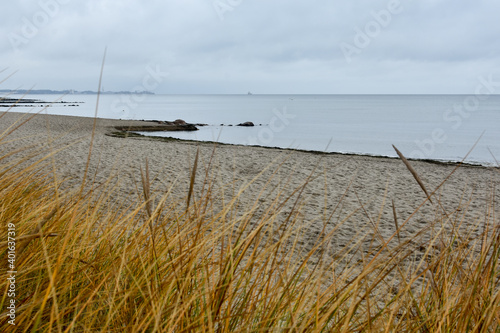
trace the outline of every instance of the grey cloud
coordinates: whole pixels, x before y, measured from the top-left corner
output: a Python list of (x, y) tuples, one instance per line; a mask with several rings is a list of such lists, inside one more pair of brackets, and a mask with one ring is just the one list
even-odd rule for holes
[[(144, 68), (153, 62), (172, 74), (158, 89), (157, 93), (239, 93), (251, 89), (265, 93), (435, 93), (444, 92), (466, 93), (477, 76), (497, 71), (500, 58), (500, 26), (497, 18), (500, 6), (497, 2), (485, 0), (462, 2), (447, 0), (400, 1), (401, 11), (392, 15), (386, 27), (379, 24), (379, 31), (370, 38), (367, 46), (359, 47), (355, 43), (357, 34), (377, 20), (373, 16), (386, 10), (393, 0), (359, 1), (266, 1), (262, 0), (220, 1), (232, 8), (220, 16), (211, 0), (162, 1), (114, 0), (93, 0), (82, 2), (69, 0), (37, 0), (3, 3), (4, 11), (11, 13), (0, 24), (0, 59), (2, 66), (20, 71), (3, 86), (35, 85), (40, 88), (54, 88), (95, 89), (104, 48), (109, 47), (105, 73), (106, 88), (115, 90), (130, 89), (144, 76)], [(357, 50), (349, 63), (340, 47), (342, 43), (353, 45)], [(25, 38), (26, 20), (37, 27), (37, 33)], [(16, 50), (12, 45), (13, 33), (25, 39)], [(61, 1), (56, 13), (48, 14), (44, 7)], [(50, 19), (46, 22), (33, 22), (33, 17), (45, 13)]]

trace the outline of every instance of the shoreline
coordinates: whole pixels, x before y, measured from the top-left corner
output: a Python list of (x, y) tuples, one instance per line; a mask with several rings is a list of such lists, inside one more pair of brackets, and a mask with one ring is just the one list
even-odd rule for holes
[[(186, 126), (188, 131), (194, 131), (191, 126), (200, 126), (198, 123), (188, 123), (184, 125), (172, 125), (171, 129), (168, 125), (162, 125), (156, 120), (132, 120), (122, 119), (104, 118), (96, 117), (97, 121), (107, 122), (107, 127), (104, 133), (107, 136), (121, 138), (134, 138), (152, 141), (167, 142), (177, 142), (194, 143), (225, 146), (258, 148), (274, 150), (297, 152), (316, 155), (358, 157), (365, 157), (378, 159), (401, 160), (396, 156), (392, 156), (357, 153), (341, 152), (329, 152), (314, 150), (291, 148), (287, 148), (275, 146), (249, 145), (219, 142), (184, 139), (180, 139), (172, 137), (166, 137), (150, 136), (137, 133), (139, 128), (146, 128), (146, 131), (156, 131), (153, 129), (158, 128), (160, 132), (181, 131), (185, 130)], [(454, 166), (493, 169), (500, 169), (500, 165), (495, 165), (492, 163), (488, 165), (477, 162), (472, 162), (430, 159), (418, 159), (406, 157), (409, 161), (448, 166)], [(39, 113), (39, 115), (54, 117), (63, 117), (94, 121), (94, 117), (88, 117), (64, 115), (58, 115)], [(0, 116), (4, 113), (10, 113), (22, 115), (35, 115), (32, 113), (28, 113), (15, 110), (4, 111), (0, 110)], [(125, 128), (136, 128), (131, 131)], [(208, 126), (202, 123), (201, 126)], [(58, 102), (61, 103), (69, 103), (67, 102)]]
[[(121, 132), (134, 133), (134, 136), (142, 136), (145, 138), (156, 141), (164, 141), (175, 140), (181, 142), (202, 143), (224, 145), (243, 147), (249, 147), (294, 151), (319, 155), (331, 155), (352, 156), (369, 157), (385, 159), (399, 159), (398, 156), (381, 155), (366, 153), (351, 152), (325, 151), (274, 146), (254, 145), (248, 145), (236, 143), (229, 143), (188, 139), (180, 139), (172, 137), (160, 137), (144, 135), (136, 132), (165, 132), (188, 131), (194, 131), (199, 130), (198, 126), (206, 127), (207, 126), (216, 126), (198, 123), (185, 123), (180, 125), (170, 121), (163, 121), (152, 119), (139, 119), (135, 120), (108, 118), (101, 118), (96, 118), (103, 121), (109, 122), (111, 127)], [(432, 164), (458, 166), (493, 168), (500, 168), (500, 163), (492, 161), (488, 162), (466, 161), (427, 158), (423, 159), (413, 158), (405, 156), (410, 161), (431, 163)], [(59, 115), (47, 114), (51, 116), (71, 117), (88, 119), (93, 121), (94, 117), (88, 117), (64, 115)], [(15, 110), (0, 110), (0, 114), (3, 112), (9, 113), (32, 114)], [(59, 103), (71, 104), (70, 102), (60, 101)], [(116, 137), (122, 137), (119, 133)], [(236, 127), (238, 125), (228, 125)]]
[[(175, 137), (150, 136), (141, 134), (134, 130), (125, 130), (114, 127), (118, 132), (111, 131), (105, 135), (121, 138), (140, 138), (146, 140), (165, 142), (171, 142), (171, 141), (217, 145), (222, 145), (240, 147), (250, 147), (277, 150), (292, 151), (317, 155), (329, 155), (352, 156), (367, 157), (383, 159), (400, 160), (400, 158), (396, 156), (391, 156), (356, 153), (330, 152), (292, 148), (287, 148), (275, 146), (251, 145), (228, 143), (213, 141), (194, 140), (174, 138)], [(487, 165), (476, 162), (462, 162), (442, 160), (406, 158), (410, 161), (422, 162), (441, 165), (471, 167), (500, 169), (500, 166), (492, 165)]]

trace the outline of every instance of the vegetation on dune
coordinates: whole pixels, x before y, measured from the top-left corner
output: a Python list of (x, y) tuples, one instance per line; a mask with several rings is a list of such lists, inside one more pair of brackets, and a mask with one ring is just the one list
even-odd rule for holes
[[(398, 233), (409, 223), (393, 216), (398, 231), (385, 240), (375, 229), (373, 236), (381, 245), (356, 260), (349, 260), (349, 252), (341, 252), (337, 258), (330, 258), (324, 249), (337, 230), (322, 233), (312, 248), (304, 249), (300, 240), (300, 200), (303, 188), (283, 190), (266, 203), (256, 200), (253, 206), (242, 208), (238, 201), (250, 191), (248, 184), (231, 197), (219, 198), (210, 170), (201, 170), (204, 178), (196, 178), (199, 163), (197, 154), (185, 200), (181, 203), (169, 194), (160, 194), (150, 189), (147, 162), (141, 173), (142, 185), (137, 201), (124, 203), (115, 198), (115, 178), (102, 185), (88, 183), (76, 191), (60, 191), (61, 184), (51, 171), (51, 156), (17, 160), (10, 152), (0, 150), (0, 229), (1, 255), (0, 286), (2, 290), (0, 328), (3, 332), (254, 332), (278, 331), (305, 332), (498, 332), (500, 328), (500, 228), (492, 199), (481, 220), (463, 221), (466, 207), (446, 207), (446, 212), (427, 222), (429, 227), (439, 226), (431, 239), (424, 240), (418, 235), (409, 240), (401, 240)], [(8, 296), (7, 240), (8, 225), (14, 225), (16, 232), (16, 327), (10, 324), (7, 310), (10, 300)], [(431, 191), (426, 190), (426, 197), (439, 207), (441, 200)], [(420, 258), (412, 256), (415, 246), (426, 248), (425, 255)], [(353, 250), (362, 238), (351, 240)], [(284, 211), (285, 203), (294, 208)]]

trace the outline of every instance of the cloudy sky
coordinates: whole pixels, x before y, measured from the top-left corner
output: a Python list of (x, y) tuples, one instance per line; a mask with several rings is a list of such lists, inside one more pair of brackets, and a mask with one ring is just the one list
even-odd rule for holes
[(135, 90), (144, 87), (157, 93), (255, 93), (318, 93), (322, 94), (395, 93), (473, 93), (480, 77), (492, 76), (500, 82), (500, 0), (453, 1), (449, 0), (354, 0), (347, 1), (323, 0), (156, 0), (20, 0), (2, 2), (2, 19), (0, 23), (0, 80), (13, 75), (0, 85), (0, 89), (18, 88), (96, 90), (104, 52), (107, 46), (103, 80), (105, 90)]

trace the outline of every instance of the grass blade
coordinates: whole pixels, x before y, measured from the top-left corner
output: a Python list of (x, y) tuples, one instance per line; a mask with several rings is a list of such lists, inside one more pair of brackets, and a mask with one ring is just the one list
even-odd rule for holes
[(412, 166), (409, 162), (399, 150), (393, 145), (393, 147), (398, 155), (406, 166), (417, 182), (426, 195), (429, 201), (432, 203), (431, 197), (430, 196), (426, 188), (415, 169)]

